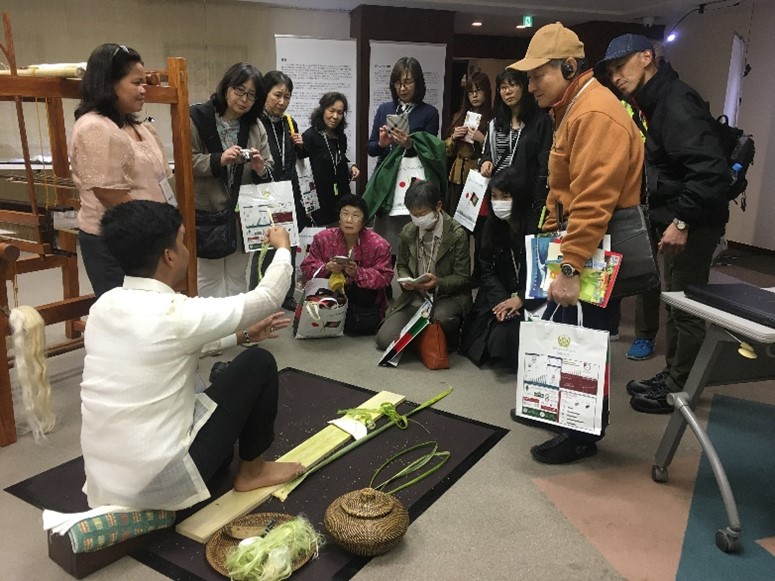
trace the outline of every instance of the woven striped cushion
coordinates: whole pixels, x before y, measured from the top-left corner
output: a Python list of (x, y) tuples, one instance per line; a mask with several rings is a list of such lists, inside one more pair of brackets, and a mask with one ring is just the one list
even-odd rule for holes
[(113, 545), (158, 529), (169, 527), (173, 524), (175, 517), (175, 512), (162, 510), (146, 510), (134, 512), (111, 513), (83, 520), (72, 527), (68, 533), (74, 553), (92, 552)]

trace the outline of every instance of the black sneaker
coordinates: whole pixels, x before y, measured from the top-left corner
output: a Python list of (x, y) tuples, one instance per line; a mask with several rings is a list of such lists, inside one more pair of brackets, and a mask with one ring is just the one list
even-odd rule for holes
[(631, 396), (647, 394), (652, 388), (658, 385), (664, 384), (669, 374), (668, 370), (657, 373), (653, 378), (642, 380), (632, 380), (627, 384), (626, 389), (627, 393)]
[(539, 445), (532, 447), (530, 451), (533, 458), (540, 463), (551, 464), (564, 464), (595, 455), (597, 452), (597, 447), (595, 443), (590, 443), (586, 444), (570, 439), (567, 434), (563, 433), (550, 440)]
[(671, 391), (664, 380), (654, 384), (650, 390), (646, 393), (633, 395), (630, 401), (630, 405), (634, 410), (642, 413), (657, 414), (668, 414), (674, 412), (674, 407), (667, 402), (667, 396)]

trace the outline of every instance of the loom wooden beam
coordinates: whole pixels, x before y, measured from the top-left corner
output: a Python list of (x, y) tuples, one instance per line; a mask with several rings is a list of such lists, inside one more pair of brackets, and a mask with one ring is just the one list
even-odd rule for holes
[[(171, 108), (171, 121), (173, 141), (173, 151), (176, 162), (175, 169), (175, 182), (176, 198), (187, 235), (186, 242), (189, 253), (189, 260), (187, 276), (187, 295), (192, 296), (197, 295), (197, 276), (195, 211), (194, 202), (192, 194), (194, 190), (193, 169), (193, 162), (191, 154), (191, 142), (189, 112), (188, 107), (178, 107)], [(168, 69), (167, 74), (170, 87), (176, 91), (176, 102), (180, 104), (188, 104), (189, 97), (188, 92), (187, 72), (185, 59), (172, 57), (167, 60)]]
[[(285, 486), (281, 484), (245, 492), (229, 491), (177, 525), (176, 532), (200, 543), (206, 543), (215, 532), (233, 520), (250, 512), (268, 499), (276, 491)], [(326, 458), (353, 438), (349, 434), (337, 427), (329, 425), (279, 458), (278, 461), (299, 462), (306, 466), (310, 467)], [(405, 396), (386, 391), (381, 391), (358, 407), (377, 411), (382, 403), (391, 403), (397, 406), (405, 400)], [(376, 411), (370, 414), (374, 421), (382, 416), (381, 412)]]

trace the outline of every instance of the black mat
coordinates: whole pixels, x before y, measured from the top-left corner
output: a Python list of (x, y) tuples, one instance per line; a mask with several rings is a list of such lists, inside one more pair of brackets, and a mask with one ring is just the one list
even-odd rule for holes
[[(411, 445), (431, 440), (438, 442), (440, 450), (450, 450), (450, 459), (440, 470), (416, 484), (395, 494), (408, 509), (411, 521), (418, 517), (499, 441), (509, 430), (429, 408), (415, 414), (408, 430), (390, 429), (311, 476), (283, 503), (273, 498), (259, 506), (254, 512), (285, 512), (292, 514), (305, 513), (317, 529), (325, 533), (322, 521), (325, 510), (332, 500), (344, 493), (367, 486), (376, 468), (391, 456)], [(332, 419), (338, 409), (356, 407), (374, 395), (369, 390), (288, 368), (280, 372), (280, 402), (276, 424), (276, 440), (266, 457), (280, 456), (324, 427), (327, 420)], [(65, 512), (75, 512), (89, 509), (81, 489), (84, 480), (83, 461), (80, 457), (9, 487), (6, 491), (35, 506)], [(224, 580), (206, 561), (203, 545), (177, 534), (172, 528), (160, 540), (131, 556), (170, 578), (182, 580)], [(294, 579), (350, 579), (370, 560), (350, 555), (329, 542), (321, 551), (319, 558), (310, 562), (294, 574)], [(214, 499), (231, 489), (231, 478), (225, 472), (210, 484)], [(178, 513), (178, 521), (183, 520), (206, 503)], [(405, 413), (417, 404), (404, 404), (397, 409)], [(387, 476), (399, 469), (397, 465)]]

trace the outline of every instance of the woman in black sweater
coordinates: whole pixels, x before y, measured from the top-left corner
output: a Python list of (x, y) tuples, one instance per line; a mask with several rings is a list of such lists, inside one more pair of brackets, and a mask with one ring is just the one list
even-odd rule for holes
[(310, 215), (316, 225), (321, 226), (337, 223), (339, 219), (338, 204), (339, 197), (350, 193), (350, 181), (357, 179), (360, 172), (355, 164), (351, 164), (346, 155), (347, 141), (344, 131), (346, 127), (345, 115), (348, 109), (347, 99), (341, 92), (328, 92), (321, 97), (319, 105), (310, 116), (311, 127), (304, 132), (303, 137), (304, 147), (309, 157), (320, 207)]

